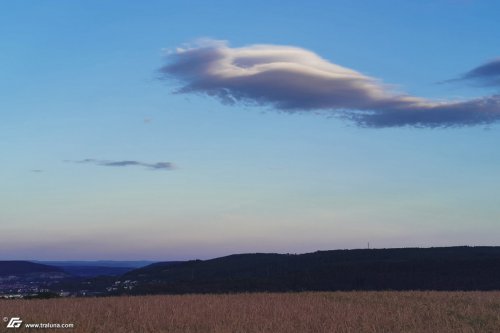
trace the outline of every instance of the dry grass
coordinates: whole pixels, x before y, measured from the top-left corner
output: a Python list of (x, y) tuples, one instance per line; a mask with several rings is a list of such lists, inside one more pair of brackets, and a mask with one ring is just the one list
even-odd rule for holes
[[(201, 332), (261, 332), (282, 333), (301, 332), (451, 332), (500, 332), (500, 292), (322, 292), (306, 293), (210, 295), (160, 296), (91, 298), (76, 298), (41, 300), (0, 300), (0, 317), (20, 316), (25, 322), (56, 322), (75, 323), (75, 328), (71, 330), (61, 329), (57, 332)], [(18, 332), (26, 329), (5, 329), (3, 324), (1, 330)], [(35, 330), (47, 332), (52, 330)]]

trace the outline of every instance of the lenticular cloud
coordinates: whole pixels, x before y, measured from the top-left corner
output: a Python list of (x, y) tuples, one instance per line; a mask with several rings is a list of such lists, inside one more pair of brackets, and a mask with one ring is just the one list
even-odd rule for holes
[(167, 64), (161, 68), (162, 77), (179, 81), (181, 85), (179, 93), (200, 93), (215, 97), (228, 104), (242, 103), (267, 106), (287, 112), (308, 111), (324, 111), (353, 121), (362, 126), (375, 127), (411, 126), (436, 127), (474, 125), (494, 122), (500, 119), (500, 96), (496, 95), (472, 100), (453, 102), (439, 102), (395, 92), (378, 80), (351, 69), (330, 62), (310, 51), (298, 47), (267, 45), (254, 45), (238, 48), (232, 48), (224, 41), (204, 41), (192, 47), (179, 48), (167, 56)]

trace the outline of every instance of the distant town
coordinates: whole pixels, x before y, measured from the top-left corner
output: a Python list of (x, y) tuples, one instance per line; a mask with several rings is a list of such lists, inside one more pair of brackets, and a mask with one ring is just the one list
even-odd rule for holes
[(126, 279), (119, 279), (119, 276), (149, 262), (129, 262), (129, 267), (87, 265), (89, 263), (71, 262), (53, 262), (57, 265), (49, 265), (26, 261), (0, 261), (0, 298), (7, 299), (69, 297), (104, 296), (131, 291), (137, 285), (137, 281)]

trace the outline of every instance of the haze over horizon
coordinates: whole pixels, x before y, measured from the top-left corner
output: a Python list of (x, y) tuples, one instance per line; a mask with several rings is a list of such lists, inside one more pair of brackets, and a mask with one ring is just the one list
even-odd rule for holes
[[(82, 265), (87, 265), (99, 263), (102, 263), (102, 266), (109, 266), (109, 263), (145, 263), (142, 265), (129, 267), (142, 267), (153, 263), (198, 260), (209, 260), (221, 258), (234, 255), (251, 254), (263, 253), (268, 254), (300, 255), (324, 251), (340, 251), (363, 250), (380, 250), (403, 249), (419, 249), (442, 248), (465, 247), (476, 247), (475, 245), (451, 245), (447, 246), (409, 247), (393, 247), (381, 248), (373, 247), (369, 247), (351, 248), (336, 248), (316, 250), (301, 252), (260, 252), (258, 251), (252, 252), (230, 253), (222, 254), (215, 256), (199, 256), (178, 258), (172, 257), (165, 258), (160, 256), (155, 258), (129, 259), (125, 258), (119, 259), (109, 259), (105, 258), (93, 259), (75, 259), (69, 258), (47, 259), (26, 258), (10, 259), (0, 259), (7, 261), (29, 261), (37, 263), (42, 263), (47, 265), (51, 265), (51, 263), (82, 263)], [(497, 246), (480, 245), (477, 245), (477, 247), (495, 247)], [(112, 266), (122, 267), (116, 264)]]
[(500, 2), (447, 0), (408, 2), (319, 1), (314, 5), (257, 0), (243, 5), (228, 1), (186, 3), (181, 1), (151, 1), (146, 5), (129, 1), (46, 1), (6, 2), (0, 5), (0, 37), (4, 45), (0, 58), (0, 109), (3, 117), (0, 126), (0, 260), (172, 260), (205, 259), (237, 253), (269, 252), (300, 253), (323, 250), (377, 247), (498, 246), (500, 181), (500, 126), (500, 31), (497, 27)]

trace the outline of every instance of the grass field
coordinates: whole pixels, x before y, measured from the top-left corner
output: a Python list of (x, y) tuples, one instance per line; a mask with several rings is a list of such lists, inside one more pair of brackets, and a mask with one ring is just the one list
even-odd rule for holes
[(305, 293), (208, 295), (114, 297), (104, 298), (72, 298), (41, 300), (0, 300), (0, 317), (21, 317), (23, 323), (74, 323), (74, 329), (8, 329), (2, 323), (0, 331), (13, 332), (29, 331), (88, 332), (262, 332), (280, 333), (301, 332), (457, 332), (500, 332), (500, 292), (303, 292)]

